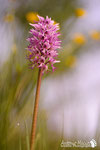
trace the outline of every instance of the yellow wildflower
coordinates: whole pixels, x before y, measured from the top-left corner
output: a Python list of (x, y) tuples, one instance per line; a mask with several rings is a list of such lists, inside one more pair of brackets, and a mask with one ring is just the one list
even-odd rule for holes
[(70, 56), (66, 59), (65, 64), (67, 67), (71, 67), (71, 68), (75, 66), (76, 64), (76, 57), (74, 56)]
[(98, 31), (92, 31), (90, 35), (92, 39), (97, 40), (99, 40), (100, 38), (100, 32)]
[(74, 36), (73, 41), (76, 43), (81, 45), (85, 43), (85, 38), (83, 34), (79, 33), (75, 35)]
[(26, 14), (26, 18), (28, 22), (34, 23), (34, 21), (38, 21), (38, 17), (37, 16), (38, 14), (34, 12), (29, 12)]
[(86, 11), (82, 8), (77, 8), (75, 12), (76, 12), (76, 16), (78, 17), (82, 17), (86, 15)]
[(12, 22), (14, 20), (14, 16), (11, 14), (6, 14), (8, 15), (4, 16), (4, 21), (8, 22)]
[(54, 20), (54, 24), (57, 24), (56, 20), (55, 22)]

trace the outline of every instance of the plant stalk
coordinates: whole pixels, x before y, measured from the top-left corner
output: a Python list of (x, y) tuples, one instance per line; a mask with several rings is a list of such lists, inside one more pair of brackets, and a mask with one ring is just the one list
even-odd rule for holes
[(39, 102), (40, 89), (41, 83), (42, 73), (42, 69), (39, 69), (38, 76), (37, 84), (36, 93), (35, 99), (34, 110), (33, 115), (32, 128), (31, 133), (30, 146), (30, 150), (34, 150), (35, 140), (36, 129), (37, 119), (38, 108)]

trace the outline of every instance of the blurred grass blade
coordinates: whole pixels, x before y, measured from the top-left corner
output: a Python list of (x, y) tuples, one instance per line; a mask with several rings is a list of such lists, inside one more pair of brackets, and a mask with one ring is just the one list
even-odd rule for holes
[(21, 141), (21, 137), (19, 137), (19, 150), (22, 150)]
[(26, 121), (25, 120), (25, 124), (26, 136), (26, 142), (27, 150), (30, 150), (30, 146), (29, 135), (28, 129)]

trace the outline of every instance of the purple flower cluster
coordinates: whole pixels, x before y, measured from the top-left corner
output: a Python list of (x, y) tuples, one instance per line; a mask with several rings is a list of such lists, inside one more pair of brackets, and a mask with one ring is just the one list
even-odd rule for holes
[(30, 31), (31, 35), (27, 40), (29, 41), (29, 44), (27, 48), (27, 58), (30, 62), (31, 68), (33, 69), (35, 67), (42, 68), (44, 72), (45, 71), (48, 70), (48, 67), (51, 66), (53, 71), (54, 71), (55, 67), (53, 66), (56, 62), (57, 63), (61, 61), (56, 60), (57, 55), (58, 57), (58, 53), (57, 49), (60, 48), (61, 42), (58, 37), (59, 35), (60, 37), (60, 33), (58, 32), (59, 28), (59, 24), (55, 24), (53, 20), (52, 21), (50, 17), (49, 19), (47, 15), (46, 18), (46, 19), (40, 16), (38, 16), (39, 20), (40, 21), (36, 21), (35, 24), (29, 24), (33, 27)]

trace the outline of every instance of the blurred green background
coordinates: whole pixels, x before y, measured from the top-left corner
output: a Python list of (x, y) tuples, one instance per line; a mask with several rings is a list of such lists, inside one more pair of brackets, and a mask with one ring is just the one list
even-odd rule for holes
[[(68, 110), (74, 110), (73, 107), (73, 99), (75, 99), (75, 108), (77, 109), (87, 101), (84, 101), (78, 106), (75, 97), (75, 91), (73, 91), (69, 97), (66, 97), (65, 93), (69, 91), (64, 90), (63, 83), (67, 77), (71, 76), (75, 73), (78, 66), (80, 62), (82, 55), (92, 53), (97, 61), (96, 55), (97, 57), (100, 53), (96, 50), (100, 48), (100, 32), (99, 23), (95, 23), (99, 26), (91, 26), (93, 21), (91, 16), (87, 17), (91, 7), (90, 3), (94, 4), (96, 2), (93, 0), (91, 3), (89, 0), (84, 2), (81, 0), (29, 0), (4, 0), (6, 1), (0, 0), (0, 33), (1, 31), (0, 40), (1, 38), (0, 47), (0, 150), (29, 150), (29, 143), (33, 109), (34, 103), (35, 89), (38, 69), (30, 70), (28, 67), (28, 63), (26, 59), (26, 51), (27, 43), (26, 39), (29, 35), (29, 31), (30, 27), (29, 22), (33, 22), (33, 20), (37, 20), (37, 14), (44, 16), (48, 16), (52, 18), (56, 22), (60, 23), (61, 33), (62, 47), (59, 51), (59, 59), (61, 63), (55, 65), (57, 69), (56, 69), (54, 73), (50, 72), (45, 74), (43, 77), (43, 84), (41, 92), (40, 103), (38, 115), (37, 131), (36, 138), (36, 146), (35, 144), (37, 150), (47, 150), (70, 149), (60, 147), (62, 139), (73, 141), (82, 140), (90, 141), (93, 137), (97, 142), (98, 147), (100, 145), (99, 138), (100, 133), (99, 129), (100, 119), (99, 107), (100, 102), (99, 98), (94, 98), (95, 103), (99, 106), (95, 110), (93, 108), (90, 113), (95, 114), (93, 122), (89, 121), (85, 123), (90, 124), (95, 123), (93, 130), (95, 130), (92, 135), (87, 132), (86, 135), (82, 135), (85, 131), (84, 131), (86, 127), (80, 129), (81, 121), (80, 116), (78, 120), (76, 124), (75, 124), (68, 120), (70, 127), (73, 123), (73, 132), (64, 135), (64, 129), (72, 130), (66, 125), (68, 121), (64, 122), (66, 115), (64, 113), (64, 109), (67, 110), (67, 106), (72, 105)], [(53, 117), (57, 121), (56, 114), (56, 110), (62, 111), (61, 119), (57, 122), (49, 119)], [(56, 92), (52, 92), (55, 96), (54, 100), (59, 103), (52, 102), (52, 93), (47, 92), (49, 88), (49, 86)], [(78, 88), (74, 81), (75, 79), (74, 77), (72, 82), (69, 81), (67, 86)], [(56, 96), (62, 89), (62, 95), (59, 101)], [(99, 70), (100, 62), (97, 68), (93, 68), (92, 73)], [(100, 87), (100, 78), (98, 78), (98, 91)], [(75, 119), (74, 115), (69, 116), (71, 120)], [(95, 7), (93, 18), (95, 18), (95, 12), (98, 14)], [(48, 102), (48, 96), (51, 100), (52, 104)], [(44, 99), (46, 99), (46, 105), (49, 104), (46, 108)], [(91, 63), (88, 66), (88, 70), (92, 65)], [(88, 76), (88, 78), (91, 78), (91, 72)], [(91, 107), (94, 108), (88, 104), (87, 109)], [(82, 136), (77, 136), (78, 131), (81, 135)], [(96, 0), (97, 6), (100, 1)], [(55, 89), (58, 85), (58, 91)], [(59, 131), (61, 128), (61, 132), (57, 131), (56, 127)], [(96, 15), (97, 21), (99, 16)], [(91, 22), (89, 25), (89, 17)], [(90, 51), (94, 46), (94, 50)], [(96, 73), (100, 75), (100, 71)], [(94, 112), (98, 109), (98, 113)], [(95, 79), (94, 77), (94, 82), (97, 83)], [(85, 117), (86, 119), (88, 114), (87, 113)], [(88, 55), (86, 59), (89, 59)], [(52, 84), (54, 80), (55, 84)], [(66, 107), (63, 109), (63, 105)], [(97, 119), (95, 121), (95, 115)], [(83, 112), (85, 113), (85, 108)], [(89, 131), (92, 133), (92, 130)], [(84, 68), (84, 64), (82, 67)], [(73, 111), (73, 115), (75, 112)], [(59, 112), (58, 117), (59, 119)]]

